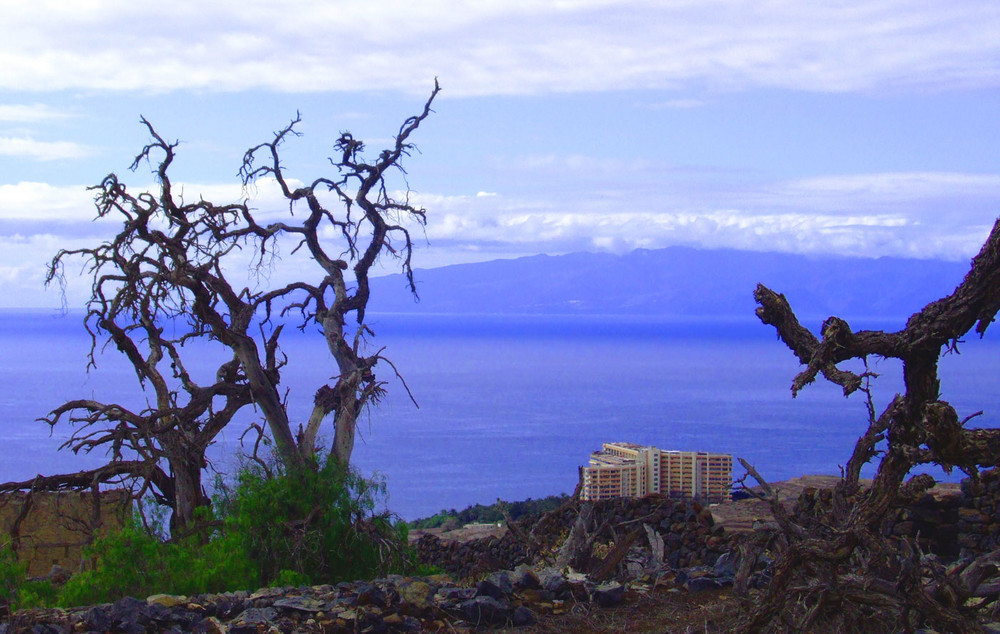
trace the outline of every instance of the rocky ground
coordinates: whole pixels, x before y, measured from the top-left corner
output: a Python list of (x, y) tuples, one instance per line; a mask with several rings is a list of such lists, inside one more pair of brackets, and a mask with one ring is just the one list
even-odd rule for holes
[[(730, 632), (739, 604), (729, 591), (734, 571), (730, 556), (711, 555), (712, 565), (691, 565), (675, 570), (663, 557), (651, 558), (647, 548), (645, 553), (630, 553), (619, 568), (630, 572), (598, 583), (572, 571), (525, 565), (459, 581), (446, 575), (418, 578), (394, 576), (380, 580), (314, 587), (270, 589), (191, 597), (159, 595), (143, 599), (127, 598), (112, 604), (69, 609), (24, 611), (0, 626), (0, 634), (16, 632), (67, 634), (78, 632), (201, 632), (240, 634), (255, 632), (461, 632), (484, 630), (528, 633), (571, 632), (587, 633), (634, 632)], [(746, 499), (687, 514), (691, 526), (716, 524), (690, 534), (718, 536), (722, 525), (726, 534), (741, 533), (772, 520), (768, 507), (758, 500)], [(471, 543), (502, 537), (507, 529), (493, 525), (476, 525), (453, 531), (414, 531), (415, 542), (428, 533), (444, 540)], [(831, 486), (837, 478), (812, 475), (773, 485), (790, 505), (806, 490)], [(940, 485), (935, 496), (957, 495), (957, 485)], [(676, 531), (677, 507), (673, 520), (663, 519), (670, 531)], [(642, 514), (650, 511), (639, 503)]]
[(722, 631), (732, 602), (725, 588), (702, 589), (691, 582), (715, 577), (712, 570), (688, 570), (654, 584), (594, 583), (577, 574), (523, 567), (513, 571), (499, 571), (472, 585), (460, 585), (444, 575), (414, 578), (396, 576), (374, 581), (299, 588), (277, 588), (190, 597), (158, 595), (142, 600), (128, 597), (112, 604), (60, 610), (25, 610), (0, 627), (1, 633), (66, 634), (77, 632), (198, 632), (216, 634), (247, 634), (261, 632), (467, 632), (479, 629), (527, 632), (653, 632)]

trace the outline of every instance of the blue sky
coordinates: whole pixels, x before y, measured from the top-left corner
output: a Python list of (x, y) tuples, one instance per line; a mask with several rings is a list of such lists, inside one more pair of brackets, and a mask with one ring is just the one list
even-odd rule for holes
[[(0, 306), (58, 306), (59, 292), (43, 289), (44, 264), (58, 249), (92, 244), (113, 232), (114, 224), (91, 222), (95, 212), (85, 189), (113, 170), (122, 175), (147, 139), (138, 118), (144, 114), (166, 138), (182, 140), (173, 174), (188, 196), (229, 203), (250, 194), (250, 205), (265, 211), (282, 207), (268, 188), (243, 193), (235, 177), (244, 149), (267, 139), (301, 110), (305, 136), (286, 146), (289, 171), (307, 181), (324, 174), (331, 141), (345, 128), (375, 147), (387, 141), (406, 117), (419, 111), (437, 76), (444, 90), (415, 139), (421, 151), (406, 163), (415, 200), (428, 209), (428, 223), (415, 262), (427, 266), (540, 253), (690, 246), (851, 255), (966, 259), (976, 252), (1000, 210), (1000, 5), (993, 0), (831, 2), (694, 0), (673, 2), (527, 1), (423, 2), (151, 2), (92, 0), (81, 2), (4, 3), (0, 31)], [(142, 169), (126, 178), (133, 188), (151, 186), (149, 171)], [(70, 305), (83, 301), (85, 284), (69, 284)]]

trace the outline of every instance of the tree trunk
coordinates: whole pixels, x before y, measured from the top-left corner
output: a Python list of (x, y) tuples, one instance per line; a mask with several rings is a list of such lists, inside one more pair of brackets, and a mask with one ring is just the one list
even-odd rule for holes
[(202, 453), (192, 449), (176, 452), (175, 457), (168, 459), (174, 482), (174, 500), (170, 523), (171, 535), (190, 527), (195, 522), (195, 511), (200, 507), (207, 506), (210, 502), (202, 487)]
[(359, 405), (355, 397), (341, 400), (340, 406), (335, 413), (335, 433), (331, 456), (340, 464), (346, 467), (350, 464), (355, 440), (357, 419), (359, 414)]

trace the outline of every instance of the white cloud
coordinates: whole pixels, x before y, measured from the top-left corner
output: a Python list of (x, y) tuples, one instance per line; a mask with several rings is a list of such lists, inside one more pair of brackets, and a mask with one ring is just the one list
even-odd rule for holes
[(86, 158), (94, 153), (91, 149), (73, 142), (55, 142), (37, 141), (29, 137), (0, 137), (0, 156), (8, 156), (28, 158), (41, 161), (45, 161)]
[(93, 197), (84, 186), (57, 187), (45, 183), (31, 182), (0, 185), (0, 221), (33, 221), (50, 222), (56, 220), (60, 221), (75, 222), (93, 219), (94, 214)]
[(46, 104), (34, 104), (30, 105), (18, 104), (0, 104), (0, 121), (5, 122), (33, 123), (71, 118), (73, 115), (65, 111), (54, 108)]
[[(94, 194), (87, 186), (58, 186), (37, 182), (24, 182), (0, 185), (0, 222), (45, 222), (52, 231), (61, 223), (69, 224), (92, 221), (95, 217)], [(264, 222), (268, 219), (287, 212), (287, 205), (274, 179), (261, 179), (247, 190), (238, 184), (211, 184), (189, 183), (181, 181), (173, 183), (173, 194), (178, 203), (193, 203), (201, 199), (221, 205), (246, 201), (260, 221)], [(129, 192), (134, 194), (145, 191), (156, 191), (152, 184), (129, 184)], [(294, 188), (303, 184), (299, 181), (289, 180), (289, 185)], [(109, 219), (99, 221), (105, 223), (116, 223), (119, 219)]]
[(897, 87), (937, 88), (997, 85), (1000, 80), (1000, 5), (990, 0), (908, 2), (904, 0), (877, 0), (861, 3), (746, 2), (742, 0), (678, 0), (670, 3), (565, 1), (557, 3), (446, 0), (366, 2), (351, 0), (336, 3), (245, 1), (145, 3), (99, 0), (71, 5), (51, 0), (7, 6), (0, 32), (0, 87), (18, 90), (87, 89), (165, 91), (181, 89), (228, 90), (267, 88), (282, 91), (372, 90), (389, 89), (425, 93), (431, 78), (439, 75), (450, 95), (524, 94), (640, 88), (674, 88), (690, 84), (720, 88), (763, 86), (822, 91), (866, 91)]
[[(470, 191), (468, 195), (413, 193), (411, 203), (427, 208), (427, 228), (411, 227), (418, 251), (413, 262), (422, 267), (539, 253), (561, 253), (586, 250), (626, 251), (636, 248), (660, 248), (675, 245), (817, 254), (964, 259), (976, 254), (1000, 210), (1000, 175), (934, 172), (837, 175), (780, 182), (743, 184), (717, 183), (679, 191), (668, 182), (644, 189), (623, 185), (620, 189), (561, 191), (557, 194)], [(41, 182), (0, 186), (0, 305), (44, 306), (58, 305), (58, 292), (41, 290), (45, 264), (60, 249), (91, 245), (114, 234), (116, 218), (93, 223), (92, 194), (83, 187), (54, 187)], [(273, 181), (264, 180), (247, 192), (237, 185), (175, 183), (175, 193), (194, 203), (200, 196), (217, 204), (236, 202), (247, 198), (260, 223), (270, 222), (288, 211)], [(283, 264), (271, 273), (278, 279), (296, 266), (289, 244), (278, 245)], [(78, 281), (70, 285), (71, 300), (80, 303), (87, 284)], [(247, 251), (234, 269), (248, 270), (252, 253)], [(554, 156), (550, 169), (562, 170), (565, 162)], [(386, 262), (385, 272), (395, 270), (396, 263)]]
[(726, 185), (676, 192), (667, 185), (660, 189), (617, 191), (579, 191), (571, 199), (529, 198), (505, 194), (497, 197), (420, 195), (416, 200), (428, 209), (427, 237), (432, 246), (477, 253), (484, 260), (498, 252), (557, 253), (584, 250), (626, 251), (635, 248), (660, 248), (672, 245), (863, 256), (887, 255), (960, 260), (975, 255), (1000, 211), (1000, 175), (947, 173), (890, 173), (837, 176), (738, 186)]

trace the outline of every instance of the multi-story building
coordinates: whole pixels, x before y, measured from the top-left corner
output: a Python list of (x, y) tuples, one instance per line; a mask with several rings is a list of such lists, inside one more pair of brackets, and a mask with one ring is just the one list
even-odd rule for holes
[(731, 500), (732, 470), (732, 455), (703, 452), (661, 450), (651, 446), (642, 446), (631, 443), (603, 443), (602, 449), (591, 454), (589, 466), (581, 467), (581, 499), (596, 500), (618, 497), (641, 497), (649, 494), (660, 493), (671, 497), (695, 499), (711, 503)]

